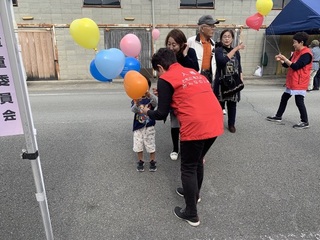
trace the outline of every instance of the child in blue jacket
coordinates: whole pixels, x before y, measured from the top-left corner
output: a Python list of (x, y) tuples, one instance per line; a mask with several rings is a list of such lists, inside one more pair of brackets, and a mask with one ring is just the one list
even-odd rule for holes
[[(149, 117), (142, 113), (143, 106), (147, 106), (151, 109), (155, 109), (158, 101), (155, 95), (149, 91), (147, 91), (140, 99), (136, 99), (132, 100), (131, 105), (132, 103), (131, 109), (134, 113), (133, 128), (133, 151), (137, 153), (138, 157), (137, 167), (137, 171), (142, 172), (144, 171), (144, 166), (143, 153), (144, 147), (150, 155), (150, 160), (149, 171), (154, 173), (157, 169), (155, 158), (155, 152), (156, 148), (155, 143), (155, 120), (151, 120)], [(146, 77), (149, 86), (149, 90), (151, 86), (151, 81)]]

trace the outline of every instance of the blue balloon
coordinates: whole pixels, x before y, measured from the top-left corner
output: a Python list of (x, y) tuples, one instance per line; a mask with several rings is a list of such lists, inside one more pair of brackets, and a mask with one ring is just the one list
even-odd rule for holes
[(97, 80), (103, 82), (110, 82), (113, 80), (111, 79), (105, 78), (98, 70), (95, 65), (95, 60), (93, 59), (90, 64), (90, 72), (93, 77)]
[(111, 49), (103, 50), (99, 51), (96, 55), (95, 60), (95, 64), (97, 69), (104, 77), (109, 79), (113, 79), (120, 75), (124, 67), (125, 63), (125, 57), (124, 53), (120, 50), (116, 48), (109, 48)]
[(120, 72), (120, 76), (124, 78), (125, 74), (129, 71), (131, 70), (135, 70), (135, 71), (139, 72), (141, 67), (140, 68), (140, 63), (136, 58), (132, 57), (126, 57), (125, 60), (125, 64), (123, 69), (121, 73)]

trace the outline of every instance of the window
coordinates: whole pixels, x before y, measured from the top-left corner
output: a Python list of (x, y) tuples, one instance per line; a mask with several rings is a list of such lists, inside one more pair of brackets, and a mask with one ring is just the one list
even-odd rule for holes
[(180, 7), (183, 8), (214, 8), (214, 0), (181, 0), (180, 3)]
[(18, 6), (17, 0), (12, 0), (13, 6)]
[(292, 0), (273, 0), (273, 9), (282, 9)]
[(120, 0), (119, 1), (109, 0), (84, 0), (83, 4), (85, 5), (83, 6), (87, 6), (104, 7), (120, 7)]

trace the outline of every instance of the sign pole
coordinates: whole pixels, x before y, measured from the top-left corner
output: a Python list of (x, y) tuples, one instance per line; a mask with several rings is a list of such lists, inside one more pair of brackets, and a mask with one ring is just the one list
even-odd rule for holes
[(8, 79), (13, 81), (19, 108), (23, 130), (26, 142), (26, 150), (23, 150), (22, 157), (24, 159), (30, 160), (36, 188), (36, 199), (39, 203), (44, 227), (47, 240), (54, 240), (50, 217), (45, 188), (36, 138), (36, 131), (34, 127), (30, 104), (27, 89), (25, 75), (23, 71), (24, 67), (23, 66), (22, 60), (19, 54), (18, 41), (14, 32), (14, 28), (13, 24), (14, 16), (12, 0), (0, 0), (0, 28), (2, 28), (4, 36), (0, 36), (0, 45), (4, 46), (9, 57), (9, 59), (3, 59), (9, 63), (7, 64), (11, 70), (10, 72), (13, 79)]

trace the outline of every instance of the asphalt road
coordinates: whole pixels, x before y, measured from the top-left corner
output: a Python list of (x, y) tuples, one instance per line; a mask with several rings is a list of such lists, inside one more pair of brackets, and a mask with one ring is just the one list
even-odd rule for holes
[[(154, 173), (146, 172), (140, 173), (135, 170), (136, 155), (132, 152), (132, 125), (133, 115), (130, 110), (130, 100), (125, 93), (121, 84), (116, 83), (110, 84), (79, 84), (74, 82), (67, 84), (56, 83), (42, 84), (29, 84), (30, 101), (35, 125), (53, 230), (54, 238), (61, 240), (94, 240), (115, 239), (119, 240), (136, 239), (160, 239), (217, 240), (223, 239), (234, 240), (291, 240), (302, 239), (307, 240), (320, 239), (320, 163), (319, 159), (320, 113), (319, 108), (320, 92), (307, 93), (306, 102), (311, 128), (303, 130), (292, 129), (292, 125), (299, 121), (299, 113), (292, 98), (289, 103), (281, 124), (266, 122), (265, 117), (276, 112), (283, 89), (281, 85), (255, 85), (247, 84), (242, 93), (242, 99), (238, 106), (236, 127), (238, 131), (233, 135), (226, 130), (224, 135), (218, 138), (206, 158), (204, 183), (198, 208), (201, 225), (195, 228), (176, 218), (171, 211), (176, 206), (184, 206), (184, 200), (175, 193), (175, 188), (180, 186), (179, 161), (170, 161), (169, 154), (171, 150), (170, 123), (157, 122), (156, 131), (158, 171)], [(45, 235), (38, 203), (34, 195), (35, 191), (34, 181), (29, 161), (20, 159), (21, 149), (25, 148), (25, 136), (0, 137), (1, 160), (0, 165), (0, 239), (9, 240), (45, 240)]]

